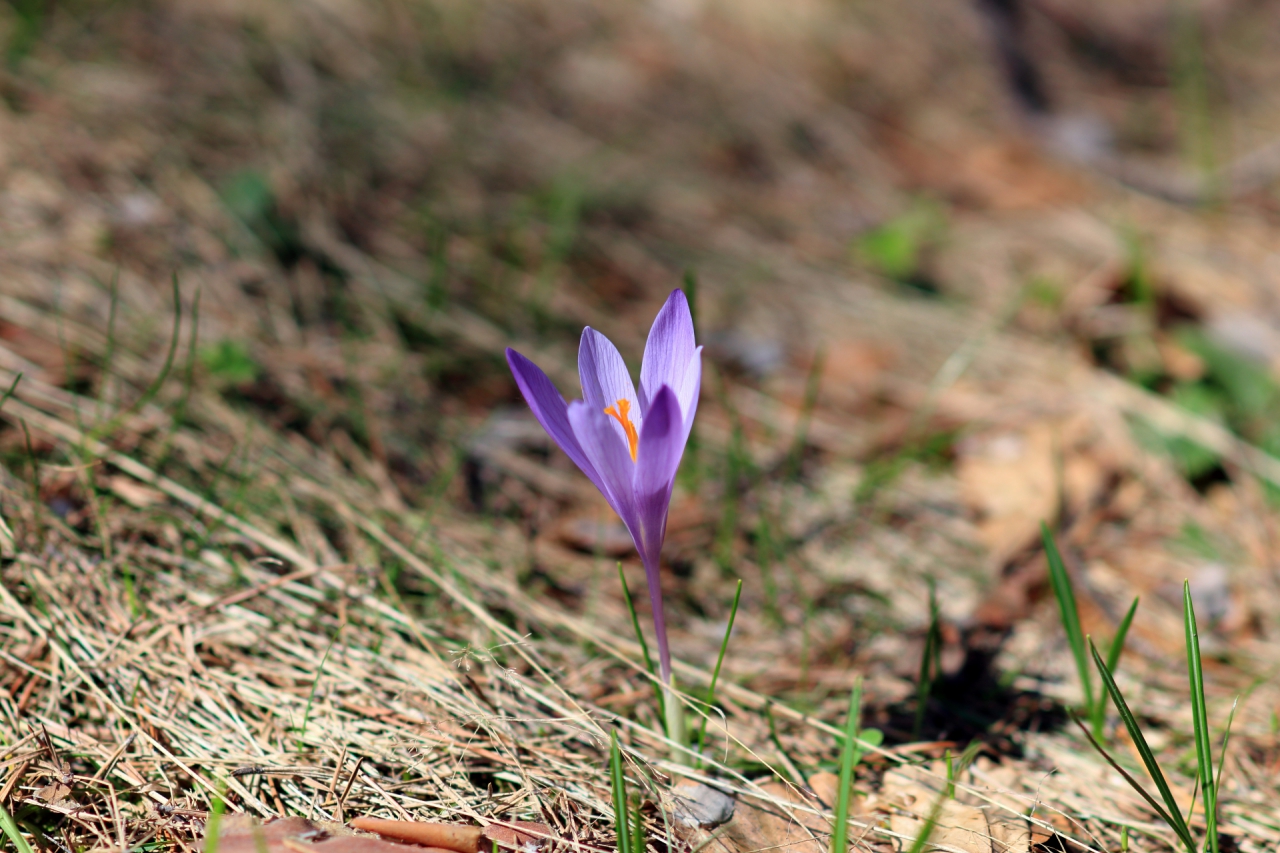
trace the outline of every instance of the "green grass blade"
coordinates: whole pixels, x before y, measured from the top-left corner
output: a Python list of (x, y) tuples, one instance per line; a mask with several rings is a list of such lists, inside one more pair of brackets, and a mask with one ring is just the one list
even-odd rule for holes
[(618, 562), (617, 567), (625, 604), (630, 616), (634, 632), (641, 649), (645, 667), (651, 677), (651, 683), (656, 701), (659, 719), (666, 721), (663, 691), (660, 679), (655, 668), (647, 643), (642, 632), (636, 609), (626, 581), (621, 562)]
[(772, 704), (767, 702), (763, 710), (769, 733), (770, 742), (774, 747), (780, 760), (780, 766), (773, 769), (786, 781), (799, 785), (805, 784), (805, 778), (789, 755), (778, 734), (775, 717), (772, 711)]
[(1194, 841), (1188, 835), (1184, 837), (1178, 829), (1177, 822), (1146, 790), (1141, 783), (1120, 765), (1115, 760), (1095, 738), (1088, 728), (1072, 713), (1071, 717), (1094, 748), (1148, 804), (1157, 815), (1162, 820), (1176, 832), (1184, 845), (1188, 845), (1189, 853), (1194, 853)]
[(1042, 538), (1048, 564), (1051, 585), (1058, 604), (1061, 618), (1077, 667), (1084, 699), (1084, 707), (1091, 710), (1094, 706), (1092, 685), (1085, 644), (1073, 588), (1063, 560), (1048, 526), (1042, 522), (1041, 526)]
[(200, 301), (202, 290), (197, 286), (192, 302), (189, 337), (187, 347), (187, 353), (182, 372), (182, 393), (174, 406), (169, 428), (161, 445), (161, 450), (157, 455), (162, 462), (167, 459), (174, 434), (180, 429), (186, 418), (191, 395), (195, 382), (195, 369), (197, 364)]
[(91, 430), (86, 437), (90, 440), (98, 440), (110, 434), (127, 418), (134, 413), (140, 411), (152, 401), (162, 388), (171, 372), (179, 345), (182, 322), (182, 313), (181, 292), (177, 273), (174, 272), (172, 282), (174, 305), (174, 318), (170, 341), (161, 370), (139, 397), (130, 405), (122, 409), (104, 423)]
[[(1191, 853), (1197, 853), (1194, 841), (1165, 777), (1158, 764), (1137, 722), (1114, 679), (1094, 645), (1090, 641), (1090, 650), (1105, 687), (1111, 697), (1148, 773), (1158, 790), (1167, 810), (1160, 812), (1161, 818), (1168, 823)], [(1125, 774), (1130, 783), (1154, 806), (1154, 800), (1148, 796), (1143, 788)]]
[(1237, 710), (1239, 702), (1238, 696), (1232, 706), (1227, 723), (1224, 735), (1218, 762), (1216, 781), (1219, 787), (1221, 786), (1223, 771), (1227, 749), (1230, 739), (1231, 731), (1235, 714)]
[(694, 326), (697, 329), (698, 317), (698, 298), (699, 280), (696, 271), (691, 268), (685, 270), (682, 279), (682, 285), (689, 307), (691, 319), (693, 320)]
[(786, 480), (795, 480), (800, 474), (811, 421), (816, 406), (820, 384), (826, 358), (824, 348), (820, 346), (815, 353), (806, 381), (801, 409), (786, 467)]
[(4, 808), (0, 805), (0, 830), (3, 834), (14, 846), (19, 853), (33, 853), (32, 848), (20, 831), (15, 820)]
[(908, 853), (923, 853), (935, 828), (943, 807), (948, 798), (945, 789), (935, 800), (925, 820), (920, 832), (914, 840)]
[(715, 689), (724, 659), (726, 654), (739, 606), (743, 583), (739, 578), (736, 588), (725, 632), (709, 684), (706, 701), (708, 707), (701, 723), (696, 743), (697, 759), (697, 766), (701, 767), (701, 758), (710, 711), (715, 702)]
[(1218, 853), (1218, 843), (1216, 821), (1216, 793), (1204, 688), (1203, 672), (1196, 618), (1188, 581), (1184, 581), (1184, 626), (1187, 654), (1190, 693), (1192, 702), (1193, 728), (1196, 749), (1198, 770), (1200, 775), (1207, 836), (1207, 849), (1212, 853)]
[(647, 840), (644, 829), (643, 820), (643, 816), (640, 808), (636, 807), (632, 812), (632, 819), (630, 839), (632, 847), (632, 853), (644, 853), (647, 845)]
[(778, 628), (783, 628), (784, 622), (778, 603), (779, 599), (777, 583), (774, 573), (775, 546), (768, 512), (762, 511), (758, 519), (755, 532), (756, 548), (756, 560), (764, 593), (763, 614), (768, 621)]
[(106, 341), (104, 354), (102, 359), (101, 372), (97, 397), (100, 411), (106, 403), (105, 398), (114, 364), (115, 352), (117, 348), (116, 324), (119, 302), (118, 286), (119, 270), (118, 265), (113, 273), (112, 278), (108, 286), (108, 297), (109, 305), (106, 329)]
[(917, 686), (917, 698), (913, 731), (913, 740), (920, 739), (929, 698), (932, 694), (933, 682), (939, 672), (940, 642), (940, 618), (936, 596), (936, 584), (933, 578), (929, 578), (929, 594), (930, 622), (922, 654)]
[(1129, 609), (1118, 625), (1107, 654), (1106, 661), (1108, 671), (1114, 674), (1116, 672), (1126, 639), (1129, 630), (1139, 604), (1139, 598), (1135, 597)]
[(861, 677), (854, 682), (846, 724), (844, 744), (842, 749), (838, 791), (835, 814), (835, 822), (831, 843), (831, 853), (846, 853), (848, 846), (848, 818), (852, 789), (853, 771), (862, 753), (858, 742), (863, 688)]
[(617, 853), (632, 853), (630, 837), (625, 777), (621, 752), (616, 732), (610, 731), (610, 753), (609, 764), (613, 801), (615, 812), (615, 829), (617, 836)]
[(216, 853), (219, 845), (221, 821), (226, 807), (225, 794), (227, 785), (223, 782), (218, 785), (218, 790), (211, 803), (208, 819), (206, 824), (204, 853)]
[(16, 374), (11, 386), (0, 396), (0, 409), (2, 409), (5, 403), (15, 394), (17, 386), (24, 376), (20, 372)]
[[(1128, 633), (1139, 603), (1139, 598), (1135, 597), (1129, 609), (1118, 625), (1116, 632), (1108, 649), (1106, 660), (1106, 664), (1108, 671), (1114, 674), (1117, 669), (1119, 661)], [(1091, 723), (1095, 737), (1102, 738), (1105, 723), (1108, 695), (1105, 689), (1100, 691), (1090, 710)]]
[(297, 744), (299, 751), (305, 750), (305, 737), (316, 692), (332, 649), (339, 635), (335, 633), (323, 655), (310, 689), (304, 709), (303, 719), (299, 728)]

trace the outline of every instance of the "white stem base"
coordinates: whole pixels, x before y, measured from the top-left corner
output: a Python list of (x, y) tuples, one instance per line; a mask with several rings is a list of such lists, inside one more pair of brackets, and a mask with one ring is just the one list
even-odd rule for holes
[(678, 764), (691, 765), (691, 757), (686, 748), (686, 741), (684, 725), (684, 706), (676, 692), (674, 673), (672, 674), (671, 681), (664, 686), (664, 707), (666, 731), (668, 740), (672, 742), (672, 760)]

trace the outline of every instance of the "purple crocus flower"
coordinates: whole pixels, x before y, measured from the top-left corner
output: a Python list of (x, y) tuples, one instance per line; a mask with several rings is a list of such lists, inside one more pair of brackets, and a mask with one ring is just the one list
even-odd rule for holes
[(692, 426), (700, 392), (702, 348), (696, 345), (692, 320), (685, 294), (679, 289), (673, 291), (654, 321), (647, 340), (637, 389), (619, 352), (607, 338), (588, 326), (582, 333), (578, 360), (583, 399), (567, 403), (544, 372), (528, 359), (509, 347), (506, 358), (523, 396), (545, 430), (601, 492), (629, 530), (645, 569), (659, 652), (661, 678), (671, 684), (671, 667), (660, 586), (659, 563), (674, 480)]

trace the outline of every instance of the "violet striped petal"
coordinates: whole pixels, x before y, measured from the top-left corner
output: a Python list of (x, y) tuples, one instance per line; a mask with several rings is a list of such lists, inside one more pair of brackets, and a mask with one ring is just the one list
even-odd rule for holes
[[(638, 433), (642, 423), (642, 410), (628, 368), (615, 346), (604, 335), (587, 326), (582, 333), (579, 352), (579, 370), (584, 400), (590, 406), (600, 412), (610, 408), (633, 424)], [(614, 430), (621, 439), (627, 440), (626, 431), (620, 419), (612, 418)], [(618, 400), (627, 400), (627, 412), (620, 411)]]
[(512, 348), (507, 348), (506, 353), (507, 360), (518, 387), (536, 418), (556, 444), (561, 448), (598, 489), (605, 491), (603, 480), (595, 467), (591, 462), (576, 437), (567, 413), (568, 405), (545, 373), (534, 363)]
[(684, 420), (682, 446), (686, 443), (691, 432), (700, 396), (702, 369), (701, 355), (703, 347), (699, 346), (695, 350), (685, 374), (685, 387), (674, 389), (681, 413)]
[(641, 408), (646, 416), (661, 386), (668, 385), (674, 390), (683, 409), (686, 405), (690, 383), (689, 370), (696, 348), (693, 324), (687, 300), (683, 292), (678, 289), (673, 291), (656, 317), (649, 333), (641, 366), (639, 395)]
[(669, 488), (672, 483), (684, 449), (683, 435), (684, 423), (674, 391), (668, 386), (661, 386), (650, 408), (650, 413), (641, 432), (638, 456), (635, 468), (635, 489), (638, 496), (653, 493), (661, 489)]
[(611, 426), (615, 422), (600, 409), (582, 401), (575, 401), (568, 405), (567, 415), (575, 436), (585, 455), (599, 475), (597, 486), (627, 527), (643, 559), (646, 553), (639, 528), (633, 481), (635, 464), (631, 461), (626, 440), (618, 435)]
[(646, 551), (655, 554), (659, 553), (665, 536), (666, 521), (674, 479), (684, 448), (684, 424), (675, 394), (669, 386), (661, 386), (653, 400), (640, 437), (639, 450), (634, 473), (634, 488), (638, 516)]

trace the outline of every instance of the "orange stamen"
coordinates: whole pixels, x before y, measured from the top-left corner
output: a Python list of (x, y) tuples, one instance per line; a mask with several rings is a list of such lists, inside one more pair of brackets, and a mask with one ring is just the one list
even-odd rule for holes
[(604, 413), (616, 419), (624, 430), (629, 444), (629, 450), (632, 461), (635, 462), (637, 458), (638, 443), (639, 439), (637, 429), (630, 419), (629, 415), (630, 403), (629, 399), (618, 399), (615, 407), (611, 406), (604, 409)]

